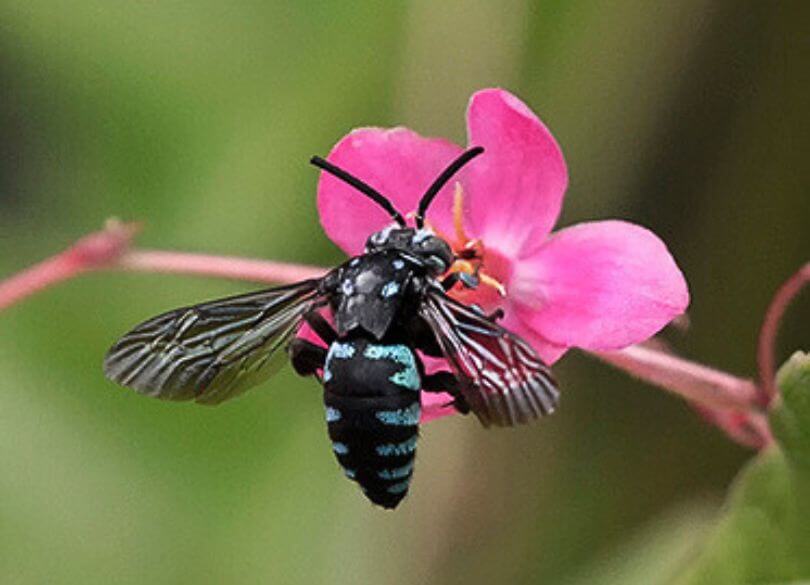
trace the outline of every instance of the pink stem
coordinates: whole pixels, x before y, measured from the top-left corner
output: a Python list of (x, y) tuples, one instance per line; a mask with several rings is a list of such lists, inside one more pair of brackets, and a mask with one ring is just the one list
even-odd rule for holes
[(211, 255), (151, 250), (132, 250), (129, 245), (140, 227), (135, 224), (124, 224), (111, 219), (104, 229), (84, 237), (65, 250), (0, 282), (0, 311), (46, 288), (84, 273), (106, 269), (119, 269), (131, 271), (188, 274), (262, 282), (288, 283), (321, 276), (327, 271), (319, 267)]
[(733, 410), (713, 410), (697, 406), (697, 410), (709, 421), (726, 432), (728, 436), (738, 443), (747, 446), (757, 449), (761, 449), (769, 445), (774, 441), (766, 414), (760, 413), (744, 412)]
[(746, 411), (759, 408), (758, 390), (753, 382), (661, 351), (640, 345), (635, 345), (616, 351), (593, 353), (600, 359), (640, 379), (673, 392), (690, 401), (711, 409), (728, 409)]
[(136, 250), (127, 251), (112, 267), (130, 271), (200, 275), (268, 283), (290, 283), (303, 280), (322, 277), (326, 272), (325, 268), (311, 266), (224, 256), (153, 250)]
[(757, 359), (761, 386), (764, 396), (759, 400), (768, 405), (777, 394), (775, 380), (776, 374), (775, 349), (776, 339), (782, 318), (787, 308), (793, 299), (810, 280), (810, 262), (804, 265), (783, 284), (774, 296), (767, 310), (760, 332), (757, 349)]
[(638, 345), (611, 352), (595, 352), (597, 357), (635, 377), (675, 393), (693, 404), (705, 418), (720, 428), (737, 443), (758, 449), (765, 447), (773, 442), (767, 418), (762, 408), (759, 391), (753, 382), (676, 356), (645, 345)]
[(87, 235), (62, 252), (28, 268), (0, 283), (0, 311), (43, 289), (88, 271), (107, 267), (114, 263), (128, 247), (132, 239), (139, 230), (138, 224), (124, 224), (114, 220), (109, 220), (102, 231)]
[(26, 269), (0, 283), (0, 311), (41, 290), (68, 279), (77, 274), (80, 269), (68, 262), (60, 255), (48, 259)]

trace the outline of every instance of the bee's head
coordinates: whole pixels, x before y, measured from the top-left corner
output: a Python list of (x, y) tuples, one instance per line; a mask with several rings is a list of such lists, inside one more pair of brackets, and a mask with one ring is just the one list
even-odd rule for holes
[(454, 255), (450, 246), (446, 241), (436, 235), (428, 228), (419, 228), (401, 227), (396, 224), (392, 224), (371, 235), (366, 242), (366, 251), (371, 252), (383, 250), (397, 250), (420, 259), (432, 274), (438, 275), (447, 271), (453, 262)]

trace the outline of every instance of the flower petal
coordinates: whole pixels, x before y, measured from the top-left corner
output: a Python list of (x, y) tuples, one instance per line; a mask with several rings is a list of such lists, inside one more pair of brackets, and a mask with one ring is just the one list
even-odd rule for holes
[[(458, 411), (451, 405), (454, 399), (450, 394), (446, 393), (429, 392), (423, 391), (421, 393), (422, 415), (419, 421), (423, 423), (454, 414), (458, 414)], [(449, 371), (449, 366), (444, 358), (436, 358), (425, 355), (420, 352), (420, 357), (424, 366), (426, 373), (431, 374), (441, 371)]]
[(485, 153), (473, 161), (465, 171), (463, 185), (467, 194), (466, 211), (471, 234), (488, 242), (497, 242), (498, 249), (505, 254), (510, 254), (527, 245), (536, 245), (542, 242), (551, 230), (559, 215), (568, 179), (566, 166), (561, 150), (550, 132), (531, 110), (515, 96), (501, 89), (486, 89), (472, 95), (467, 114), (469, 146), (484, 146)]
[(519, 305), (510, 307), (505, 308), (505, 317), (499, 322), (502, 326), (531, 345), (541, 358), (546, 365), (552, 365), (565, 354), (569, 346), (555, 343), (546, 338), (530, 326), (525, 320), (521, 318), (522, 312)]
[(637, 225), (621, 221), (602, 221), (576, 225), (554, 234), (535, 254), (516, 263), (516, 273), (512, 283), (512, 292), (521, 318), (540, 335), (556, 344), (601, 350), (621, 348), (647, 339), (684, 311), (690, 301), (685, 279), (663, 242), (652, 232)]
[(453, 400), (452, 396), (444, 393), (422, 392), (421, 396), (422, 412), (420, 422), (424, 423), (451, 415), (458, 414), (454, 407), (450, 406)]
[[(343, 168), (385, 195), (403, 215), (415, 210), (420, 197), (438, 175), (463, 150), (458, 146), (442, 139), (425, 138), (406, 128), (381, 129), (377, 128), (363, 128), (351, 132), (337, 143), (328, 157), (329, 161)], [(381, 207), (347, 184), (324, 172), (320, 178), (318, 186), (318, 209), (322, 225), (330, 239), (349, 255), (361, 254), (368, 236), (391, 223), (391, 219)], [(452, 197), (443, 194), (433, 207), (445, 206), (448, 210), (452, 204)]]

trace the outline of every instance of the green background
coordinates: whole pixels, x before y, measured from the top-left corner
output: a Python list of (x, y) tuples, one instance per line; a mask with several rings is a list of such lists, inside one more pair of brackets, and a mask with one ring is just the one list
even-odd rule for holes
[[(357, 125), (402, 125), (464, 143), (464, 107), (473, 90), (496, 85), (511, 89), (539, 113), (562, 145), (572, 177), (561, 225), (612, 216), (650, 226), (668, 243), (688, 278), (693, 296), (690, 331), (666, 333), (679, 352), (748, 377), (755, 374), (753, 354), (761, 316), (775, 288), (808, 254), (806, 66), (802, 3), (734, 0), (429, 2), (167, 2), (3, 0), (0, 4), (0, 274), (10, 274), (58, 250), (113, 216), (145, 222), (141, 245), (330, 265), (343, 257), (321, 232), (314, 205), (316, 172), (305, 162)], [(412, 494), (394, 514), (372, 508), (339, 471), (327, 443), (319, 388), (286, 369), (266, 386), (220, 408), (154, 402), (104, 381), (99, 364), (108, 346), (133, 323), (170, 307), (250, 289), (250, 285), (182, 277), (109, 274), (86, 276), (32, 298), (0, 315), (0, 583), (662, 583), (695, 553), (735, 472), (749, 456), (678, 400), (572, 351), (555, 369), (566, 391), (559, 414), (530, 428), (485, 432), (473, 419), (448, 419), (424, 427)], [(783, 357), (801, 343), (806, 306), (796, 308), (780, 339)]]

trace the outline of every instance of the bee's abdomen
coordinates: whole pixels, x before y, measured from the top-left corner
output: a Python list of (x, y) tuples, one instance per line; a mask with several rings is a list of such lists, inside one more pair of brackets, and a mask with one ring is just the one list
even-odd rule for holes
[(418, 396), (404, 397), (389, 397), (367, 400), (329, 395), (325, 397), (329, 436), (332, 442), (332, 448), (347, 477), (357, 482), (371, 501), (386, 508), (394, 508), (407, 493), (412, 475), (418, 435), (418, 422), (421, 411)]
[(402, 345), (381, 345), (358, 340), (348, 345), (333, 344), (325, 369), (324, 397), (329, 434), (334, 452), (347, 477), (357, 482), (371, 501), (386, 508), (394, 508), (407, 494), (412, 476), (421, 410), (419, 395), (420, 378), (412, 351)]

